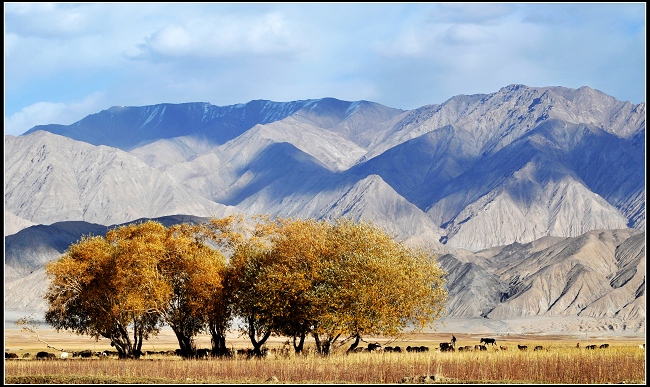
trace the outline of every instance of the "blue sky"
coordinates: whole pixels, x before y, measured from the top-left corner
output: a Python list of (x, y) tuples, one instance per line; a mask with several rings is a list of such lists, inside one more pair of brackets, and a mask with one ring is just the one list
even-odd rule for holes
[(87, 116), (116, 105), (141, 106), (162, 103), (204, 102), (222, 106), (262, 99), (280, 102), (331, 97), (349, 101), (366, 100), (396, 108), (409, 109), (441, 103), (458, 94), (494, 93), (506, 85), (592, 87), (625, 102), (645, 103), (645, 3), (4, 3), (5, 37), (5, 134), (18, 135), (38, 124), (71, 124)]

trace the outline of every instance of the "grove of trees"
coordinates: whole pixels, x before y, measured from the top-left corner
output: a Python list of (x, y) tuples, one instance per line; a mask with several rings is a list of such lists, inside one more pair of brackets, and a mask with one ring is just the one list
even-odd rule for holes
[(249, 337), (255, 354), (261, 355), (264, 344), (273, 335), (291, 338), (296, 353), (303, 351), (306, 337), (313, 336), (319, 353), (326, 355), (336, 348), (348, 344), (351, 351), (366, 337), (375, 335), (396, 336), (408, 328), (423, 329), (441, 317), (445, 309), (444, 273), (437, 265), (435, 255), (425, 249), (408, 247), (371, 223), (340, 218), (333, 221), (260, 216), (247, 219), (240, 214), (197, 224), (182, 224), (165, 227), (160, 222), (150, 221), (113, 228), (104, 236), (85, 236), (70, 246), (61, 258), (48, 264), (45, 269), (50, 281), (45, 297), (49, 305), (44, 320), (56, 329), (109, 339), (121, 358), (139, 358), (143, 341), (158, 333), (162, 326), (168, 325), (177, 337), (181, 355), (188, 358), (196, 356), (195, 336), (204, 332), (211, 334), (213, 356), (227, 355), (226, 332), (234, 326)]

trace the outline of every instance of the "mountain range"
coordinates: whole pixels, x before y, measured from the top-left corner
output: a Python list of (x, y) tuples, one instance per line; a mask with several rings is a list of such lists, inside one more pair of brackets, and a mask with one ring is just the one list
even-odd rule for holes
[(636, 331), (645, 330), (645, 104), (625, 103), (592, 88), (508, 86), (494, 93), (456, 96), (445, 102), (405, 111), (366, 101), (347, 102), (331, 98), (286, 102), (258, 101), (222, 107), (204, 103), (166, 104), (138, 107), (112, 107), (69, 125), (46, 125), (34, 127), (21, 136), (5, 136), (5, 309), (44, 308), (40, 298), (18, 293), (45, 278), (42, 265), (58, 256), (84, 233), (104, 233), (107, 227), (140, 219), (197, 220), (239, 212), (247, 214), (271, 213), (283, 216), (328, 219), (342, 216), (371, 220), (405, 242), (431, 246), (448, 275), (449, 317), (503, 320), (534, 316), (574, 316), (620, 319), (623, 323), (606, 324)]

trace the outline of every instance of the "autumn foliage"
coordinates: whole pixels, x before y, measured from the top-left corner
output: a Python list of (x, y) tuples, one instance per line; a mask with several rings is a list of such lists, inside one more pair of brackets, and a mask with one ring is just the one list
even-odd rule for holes
[(236, 320), (239, 329), (250, 338), (255, 353), (260, 355), (265, 341), (272, 335), (292, 338), (295, 352), (301, 352), (306, 338), (312, 336), (320, 353), (328, 354), (336, 347), (349, 343), (352, 351), (366, 335), (396, 336), (407, 329), (422, 329), (443, 315), (446, 298), (442, 272), (430, 251), (404, 246), (374, 224), (343, 219), (332, 221), (261, 216), (249, 219), (236, 215), (200, 224), (184, 224), (167, 227), (153, 221), (118, 227), (103, 236), (85, 237), (71, 246), (60, 259), (47, 265), (46, 271), (51, 280), (46, 296), (49, 305), (45, 318), (54, 327), (92, 336), (109, 338), (122, 358), (139, 358), (143, 341), (156, 334), (163, 325), (171, 326), (178, 339), (181, 355), (188, 358), (197, 355), (193, 337), (204, 331), (212, 335), (212, 355), (227, 355), (225, 333)]

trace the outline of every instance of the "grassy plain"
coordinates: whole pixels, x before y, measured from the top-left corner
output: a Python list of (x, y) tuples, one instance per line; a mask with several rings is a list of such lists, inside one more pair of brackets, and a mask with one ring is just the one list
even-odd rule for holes
[[(33, 333), (5, 328), (5, 351), (19, 354), (19, 359), (5, 360), (5, 384), (30, 383), (72, 384), (76, 383), (129, 384), (151, 383), (158, 384), (250, 383), (327, 384), (383, 384), (424, 382), (422, 376), (429, 376), (429, 382), (468, 384), (513, 383), (598, 384), (614, 383), (645, 384), (645, 350), (638, 347), (645, 341), (638, 338), (620, 338), (592, 339), (576, 336), (496, 335), (497, 345), (488, 347), (487, 351), (440, 352), (435, 350), (439, 343), (451, 341), (451, 334), (431, 333), (416, 334), (391, 343), (381, 337), (367, 340), (393, 346), (428, 346), (431, 351), (420, 353), (362, 353), (347, 355), (339, 351), (326, 358), (315, 355), (295, 356), (289, 351), (281, 351), (286, 340), (273, 337), (267, 346), (276, 353), (264, 359), (233, 359), (183, 360), (174, 356), (150, 355), (138, 360), (120, 360), (113, 358), (100, 358), (39, 361), (33, 359), (37, 351), (60, 352), (39, 341)], [(39, 333), (41, 339), (54, 348), (72, 352), (87, 349), (99, 351), (112, 349), (107, 340), (96, 340), (43, 328)], [(159, 336), (146, 342), (143, 351), (161, 351), (178, 348), (172, 332), (164, 329)], [(485, 335), (455, 334), (458, 346), (475, 346)], [(234, 349), (252, 347), (247, 339), (233, 334), (228, 337), (227, 344)], [(609, 343), (608, 349), (586, 350), (585, 345)], [(209, 337), (201, 336), (198, 340), (198, 348), (209, 348)], [(519, 351), (516, 345), (528, 345), (528, 351)], [(544, 348), (539, 351), (532, 351), (538, 344)], [(505, 346), (508, 350), (500, 350), (499, 346)]]

